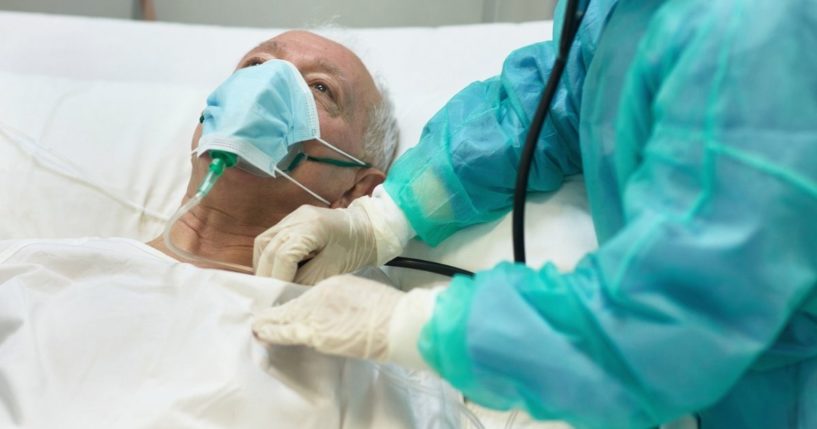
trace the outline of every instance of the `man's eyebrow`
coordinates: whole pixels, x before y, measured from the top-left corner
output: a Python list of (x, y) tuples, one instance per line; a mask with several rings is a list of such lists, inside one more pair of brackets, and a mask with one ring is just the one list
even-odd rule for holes
[(310, 71), (319, 71), (324, 72), (338, 78), (345, 83), (348, 81), (342, 69), (335, 64), (328, 61), (324, 58), (320, 58), (315, 61), (313, 66), (309, 67)]

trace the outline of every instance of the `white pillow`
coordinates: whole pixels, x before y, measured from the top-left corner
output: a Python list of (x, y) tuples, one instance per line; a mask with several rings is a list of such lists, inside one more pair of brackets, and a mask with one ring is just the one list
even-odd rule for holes
[[(587, 202), (582, 176), (573, 176), (556, 192), (548, 194), (530, 195), (526, 207), (526, 256), (528, 266), (538, 267), (547, 262), (553, 262), (561, 271), (570, 271), (581, 257), (598, 246)], [(436, 247), (431, 247), (418, 240), (412, 240), (407, 247), (404, 256), (434, 261), (473, 271), (488, 269), (500, 262), (513, 260), (512, 235), (512, 220), (510, 212), (502, 220), (470, 227), (456, 233)], [(407, 269), (387, 267), (387, 274), (403, 289), (434, 286), (449, 281), (444, 276)]]
[(144, 240), (155, 237), (180, 200), (189, 174), (190, 139), (206, 97), (207, 91), (182, 86), (132, 82), (89, 82), (41, 76), (24, 76), (0, 72), (0, 92), (4, 100), (0, 106), (0, 201), (5, 201), (0, 207), (0, 238), (52, 238), (94, 236), (120, 236)]

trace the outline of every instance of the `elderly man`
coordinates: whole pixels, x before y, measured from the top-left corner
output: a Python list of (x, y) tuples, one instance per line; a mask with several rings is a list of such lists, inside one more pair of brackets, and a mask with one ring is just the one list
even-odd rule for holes
[[(266, 348), (253, 339), (250, 324), (253, 312), (299, 293), (299, 288), (266, 278), (180, 263), (159, 239), (146, 244), (120, 237), (62, 240), (0, 241), (0, 428), (198, 428), (202, 427), (365, 428), (401, 428), (430, 427), (433, 421), (456, 419), (446, 399), (407, 391), (402, 370), (375, 366), (367, 362), (329, 357), (304, 349)], [(291, 176), (335, 207), (344, 207), (379, 184), (394, 154), (397, 135), (388, 100), (358, 58), (345, 47), (309, 32), (286, 32), (248, 52), (238, 67), (250, 67), (271, 58), (286, 59), (296, 66), (314, 92), (323, 138), (372, 166), (345, 168), (321, 160), (337, 158), (337, 154), (320, 144), (306, 142), (302, 150), (310, 156), (289, 172)], [(254, 237), (301, 204), (318, 204), (316, 199), (287, 179), (263, 177), (235, 168), (229, 169), (207, 197), (172, 228), (173, 241), (188, 251), (214, 260), (251, 265)], [(206, 157), (194, 157), (188, 199), (208, 167)], [(437, 380), (424, 376), (417, 378), (427, 391), (445, 392)], [(195, 147), (202, 131), (200, 126), (192, 138)]]
[[(290, 174), (293, 178), (330, 203), (333, 208), (348, 206), (354, 199), (368, 194), (385, 179), (385, 172), (395, 155), (398, 133), (390, 102), (383, 90), (378, 88), (361, 60), (346, 47), (310, 32), (290, 31), (270, 39), (250, 51), (241, 59), (238, 68), (252, 67), (271, 59), (287, 60), (296, 66), (314, 93), (317, 106), (322, 137), (342, 150), (372, 165), (364, 168), (344, 168), (322, 161), (339, 158), (337, 153), (315, 141), (305, 142), (304, 153), (308, 155)], [(323, 204), (288, 179), (257, 176), (236, 168), (227, 170), (218, 185), (196, 209), (188, 213), (173, 227), (172, 238), (179, 246), (205, 258), (248, 266), (252, 266), (253, 244), (255, 237), (303, 204)], [(185, 199), (191, 198), (207, 171), (209, 160), (205, 157), (193, 158), (193, 168)], [(156, 238), (150, 245), (173, 257), (179, 257), (166, 247), (161, 238)], [(193, 135), (193, 147), (197, 146), (202, 130), (201, 124)]]

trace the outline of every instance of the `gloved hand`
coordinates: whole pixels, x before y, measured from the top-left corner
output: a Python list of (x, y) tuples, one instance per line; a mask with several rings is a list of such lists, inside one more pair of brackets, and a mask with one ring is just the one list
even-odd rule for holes
[(422, 327), (431, 317), (438, 290), (416, 289), (406, 293), (377, 282), (350, 275), (331, 277), (319, 283), (300, 296), (284, 304), (266, 309), (255, 316), (253, 330), (258, 339), (271, 344), (286, 345), (305, 345), (324, 353), (396, 363), (410, 368), (428, 369), (417, 348), (417, 343)]
[[(273, 277), (281, 280), (305, 284), (312, 284), (331, 276), (355, 271), (366, 266), (381, 265), (399, 255), (407, 242), (414, 234), (406, 218), (382, 188), (378, 186), (373, 197), (358, 198), (347, 209), (329, 209), (310, 206), (303, 206), (293, 212), (276, 225), (260, 235), (255, 239), (253, 263), (256, 275)], [(315, 256), (299, 270), (298, 263)]]

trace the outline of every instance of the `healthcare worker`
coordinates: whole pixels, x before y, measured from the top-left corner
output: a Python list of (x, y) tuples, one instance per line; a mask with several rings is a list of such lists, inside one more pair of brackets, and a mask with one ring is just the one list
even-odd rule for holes
[[(351, 276), (330, 277), (289, 303), (259, 313), (254, 327), (257, 337), (274, 344), (302, 344), (330, 353), (432, 368), (476, 403), (500, 409), (520, 407), (539, 419), (563, 419), (581, 428), (646, 428), (695, 412), (704, 428), (817, 428), (817, 50), (817, 3), (813, 0), (592, 0), (579, 29), (561, 83), (539, 141), (529, 192), (556, 191), (566, 175), (583, 173), (599, 243), (571, 272), (559, 272), (551, 263), (538, 268), (504, 262), (471, 278), (457, 275), (443, 291), (416, 290), (406, 293)], [(553, 61), (553, 43), (540, 43), (510, 53), (499, 76), (467, 86), (428, 122), (418, 145), (397, 160), (382, 190), (344, 210), (302, 208), (256, 240), (255, 265), (258, 274), (310, 283), (364, 266), (382, 263), (397, 255), (413, 234), (433, 246), (465, 226), (498, 219), (509, 210), (520, 149)]]

